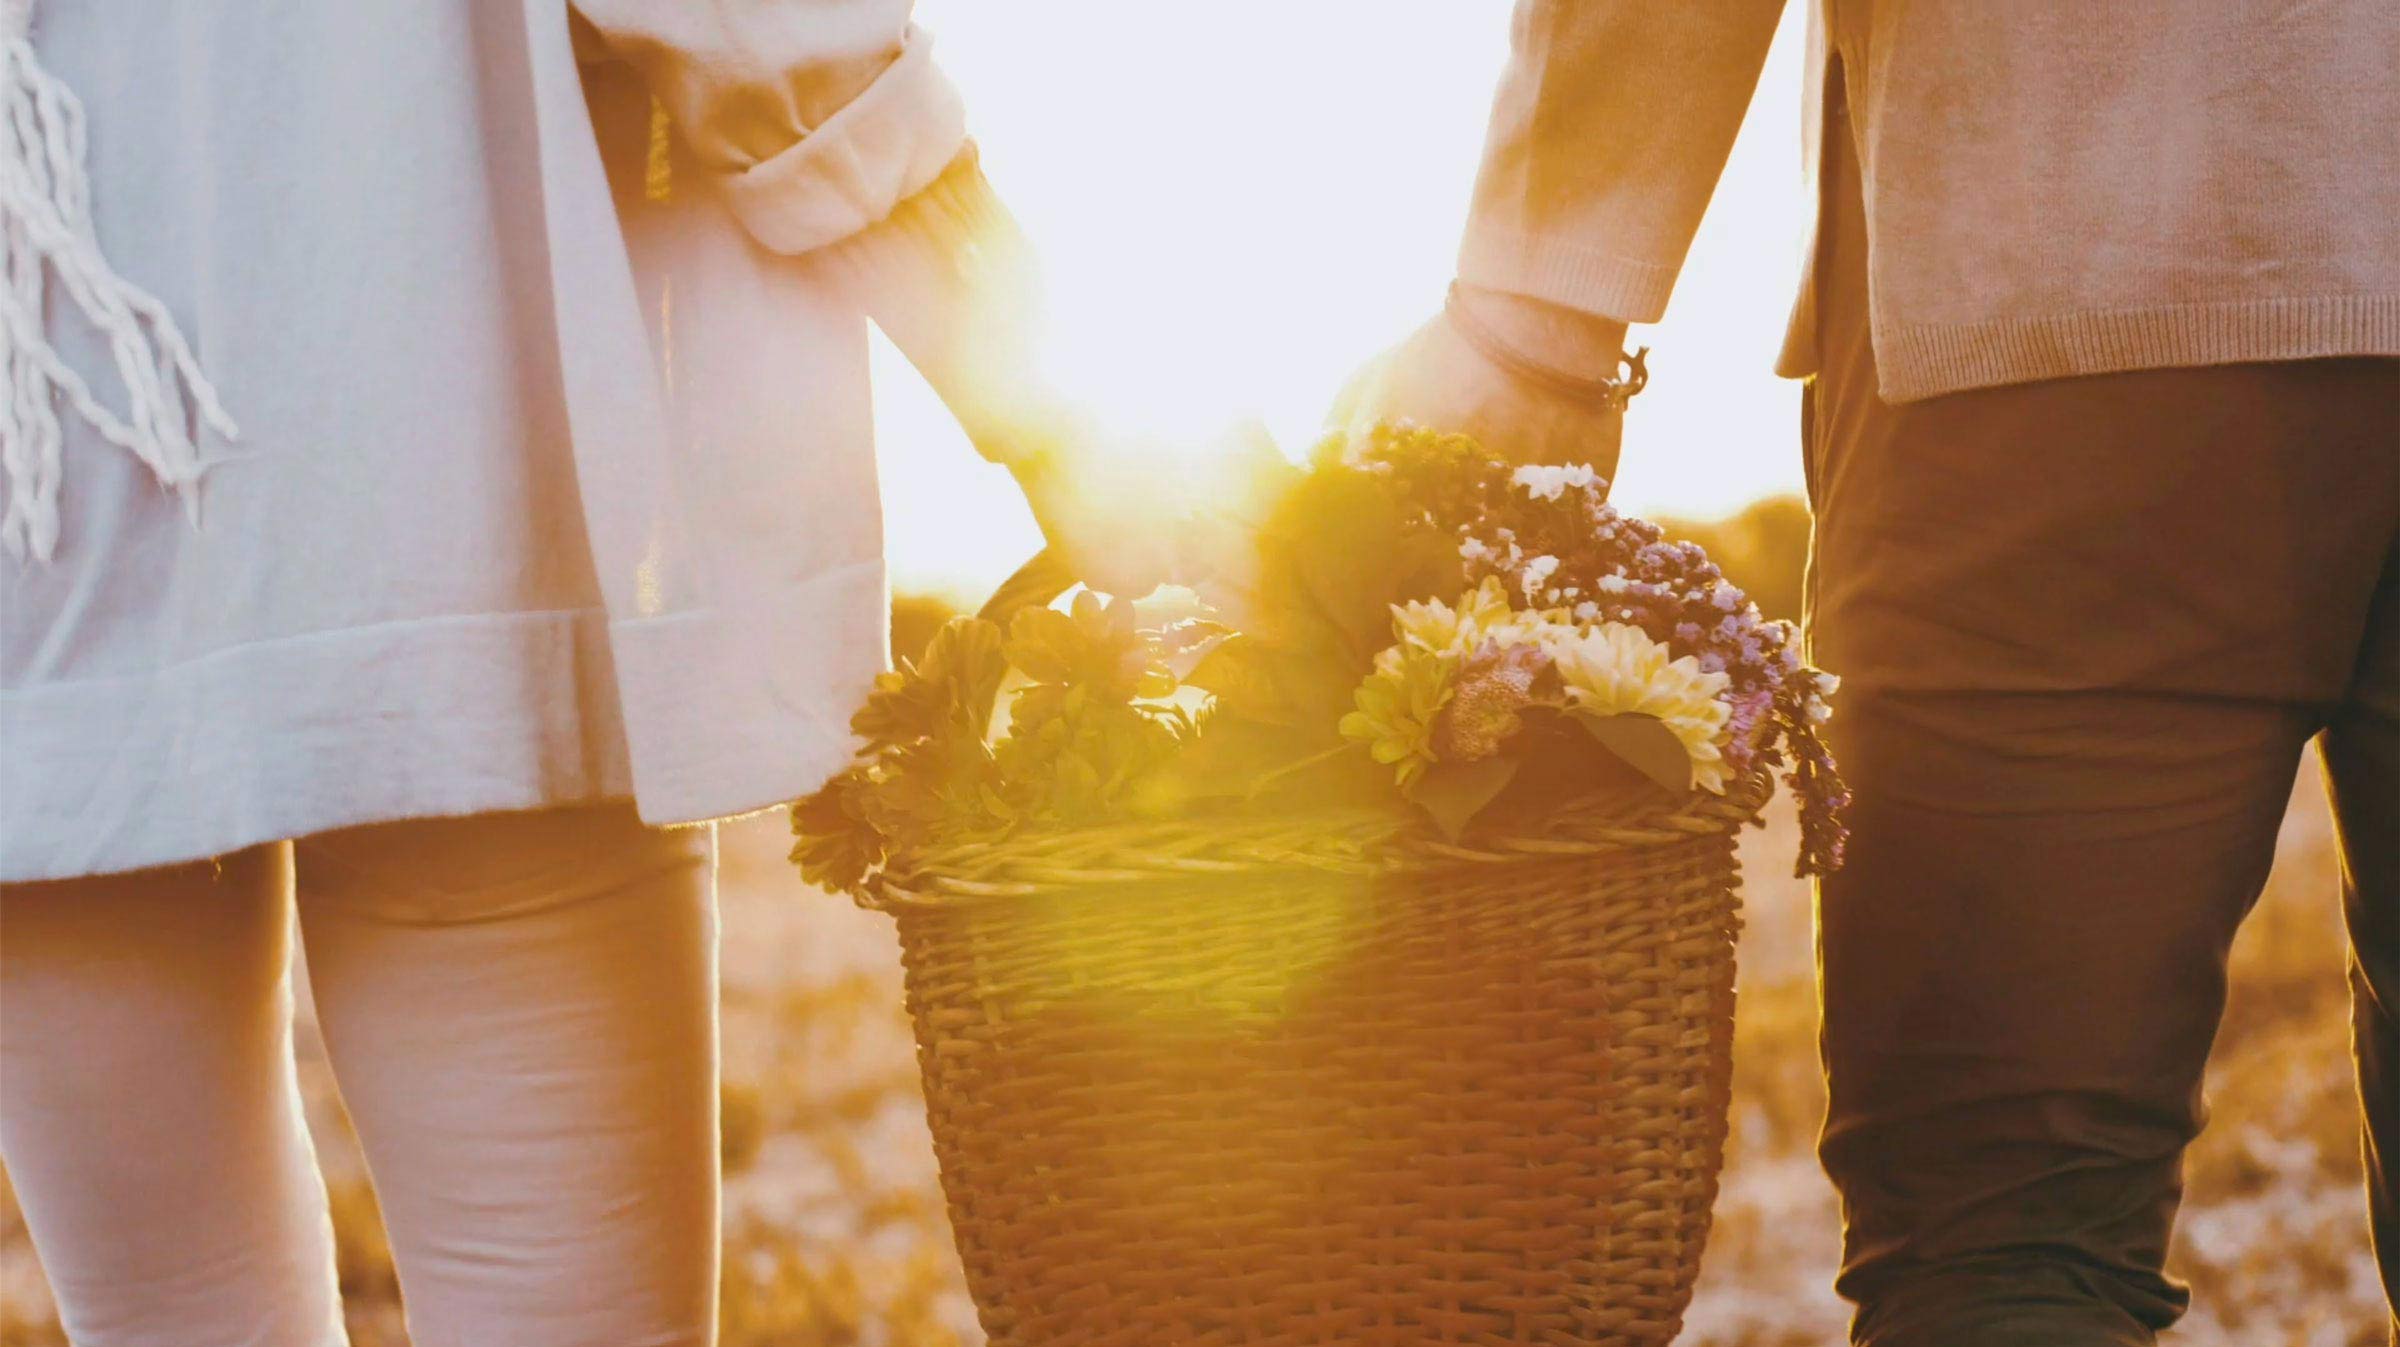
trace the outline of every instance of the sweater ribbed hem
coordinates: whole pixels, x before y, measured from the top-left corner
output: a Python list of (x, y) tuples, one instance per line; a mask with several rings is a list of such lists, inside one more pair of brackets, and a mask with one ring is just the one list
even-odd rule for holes
[(2400, 295), (2351, 295), (2195, 303), (1960, 324), (1879, 327), (1874, 336), (1882, 397), (1888, 402), (1902, 403), (1980, 387), (2135, 370), (2350, 356), (2400, 356)]
[(1538, 299), (1625, 322), (1654, 323), (1665, 312), (1679, 265), (1629, 258), (1506, 227), (1470, 222), (1458, 260), (1458, 279), (1470, 285)]

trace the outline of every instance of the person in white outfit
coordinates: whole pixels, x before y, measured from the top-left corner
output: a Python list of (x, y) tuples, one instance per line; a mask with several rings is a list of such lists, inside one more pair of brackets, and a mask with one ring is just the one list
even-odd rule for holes
[(866, 378), (866, 320), (880, 322), (994, 456), (1071, 433), (1027, 361), (1024, 249), (977, 168), (959, 102), (898, 0), (360, 0), (9, 3), (0, 161), (0, 461), (0, 1148), (71, 1339), (81, 1347), (318, 1347), (343, 1340), (324, 1193), (297, 1110), (286, 973), (295, 906), (333, 1066), (381, 1196), (416, 1344), (707, 1344), (717, 1281), (713, 837), (700, 822), (803, 795), (847, 757), (846, 716), (885, 661), (886, 602)]

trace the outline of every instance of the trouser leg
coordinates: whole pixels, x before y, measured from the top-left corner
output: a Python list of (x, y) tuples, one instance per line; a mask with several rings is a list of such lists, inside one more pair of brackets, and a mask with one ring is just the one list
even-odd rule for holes
[(380, 825), (302, 840), (298, 847), (302, 930), (326, 1045), (383, 1204), (413, 1341), (421, 1347), (616, 1347), (703, 1347), (714, 1340), (718, 1204), (713, 836), (705, 829), (668, 832), (642, 827), (626, 805)]
[(1878, 1347), (2145, 1345), (2182, 1311), (2185, 1293), (2160, 1271), (2180, 1190), (2181, 1151), (2200, 1126), (2199, 1084), (2223, 1003), (2226, 947), (2264, 877), (2299, 749), (2348, 690), (2400, 506), (2390, 423), (2400, 385), (2394, 362), (2330, 361), (2137, 372), (1979, 390), (1895, 406), (1880, 399), (1867, 313), (1867, 250), (1846, 126), (1828, 122), (1825, 224), (1817, 274), (1821, 374), (1811, 392), (1810, 475), (1819, 515), (1811, 588), (1816, 659), (1846, 679), (1830, 735), (1856, 797), (1849, 867), (1821, 886), (1824, 1042), (1831, 1097), (1822, 1156), (1843, 1197), (1848, 1242), (1839, 1288), (1859, 1305), (1855, 1337)]
[(293, 1057), (289, 986), (290, 850), (278, 845), (247, 850), (221, 862), (0, 889), (0, 1149), (69, 1338), (80, 1347), (325, 1347), (343, 1342), (326, 1195), (303, 1120)]
[(1832, 1091), (1821, 1154), (1843, 1197), (1847, 1241), (1840, 1290), (1859, 1304), (1858, 1339), (1885, 1347), (2134, 1347), (2178, 1317), (2186, 1296), (2161, 1273), (2181, 1184), (2181, 1154), (2201, 1125), (2199, 1086), (2225, 995), (2225, 957), (2237, 925), (2263, 883), (2305, 728), (2272, 711), (2115, 697), (1995, 697), (1846, 691), (1838, 744), (1855, 798), (1850, 865), (1821, 886), (1823, 1046)]
[(2392, 1316), (2391, 1339), (2400, 1347), (2400, 553), (2396, 555), (2370, 626), (2356, 690), (2323, 737), (2326, 776), (2341, 841), (2344, 898), (2351, 944), (2350, 972), (2355, 1046), (2374, 1247)]

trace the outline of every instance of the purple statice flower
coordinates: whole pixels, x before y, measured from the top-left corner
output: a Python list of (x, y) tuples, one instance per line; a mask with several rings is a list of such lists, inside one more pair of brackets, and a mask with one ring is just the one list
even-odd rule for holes
[(1848, 832), (1843, 816), (1851, 797), (1819, 732), (1832, 679), (1816, 670), (1804, 668), (1795, 672), (1786, 682), (1775, 707), (1787, 765), (1784, 779), (1800, 802), (1801, 848), (1796, 874), (1821, 876), (1838, 870), (1844, 862)]
[[(1847, 833), (1840, 817), (1849, 797), (1819, 731), (1832, 681), (1805, 665), (1798, 631), (1791, 623), (1767, 619), (1696, 543), (1668, 540), (1657, 524), (1621, 513), (1607, 501), (1607, 482), (1580, 472), (1548, 471), (1528, 475), (1531, 490), (1512, 466), (1481, 452), (1464, 439), (1393, 433), (1371, 444), (1366, 457), (1397, 486), (1420, 522), (1456, 537), (1465, 582), (1471, 586), (1495, 575), (1513, 592), (1570, 607), (1578, 621), (1608, 620), (1636, 626), (1671, 650), (1728, 679), (1728, 762), (1738, 771), (1779, 767), (1801, 804), (1803, 874), (1824, 874), (1840, 864)], [(1460, 734), (1461, 747), (1480, 746), (1480, 734)], [(1504, 710), (1505, 695), (1495, 695), (1495, 710)]]
[(1724, 733), (1727, 739), (1724, 754), (1728, 770), (1735, 774), (1746, 773), (1755, 763), (1761, 750), (1760, 735), (1762, 724), (1772, 715), (1776, 698), (1773, 689), (1758, 688), (1731, 698), (1731, 710)]

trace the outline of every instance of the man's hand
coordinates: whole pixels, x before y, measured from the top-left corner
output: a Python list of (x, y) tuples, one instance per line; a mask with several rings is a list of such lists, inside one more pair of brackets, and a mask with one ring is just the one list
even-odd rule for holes
[[(1529, 463), (1590, 463), (1604, 478), (1615, 476), (1622, 432), (1622, 412), (1602, 399), (1578, 395), (1509, 370), (1480, 352), (1445, 311), (1359, 369), (1339, 396), (1329, 416), (1330, 428), (1357, 434), (1379, 422), (1406, 420), (1436, 430), (1466, 433), (1506, 458)], [(1523, 358), (1562, 372), (1602, 378), (1615, 371), (1626, 331), (1623, 323), (1499, 292), (1465, 291), (1457, 302), (1472, 305), (1474, 319)]]

